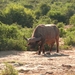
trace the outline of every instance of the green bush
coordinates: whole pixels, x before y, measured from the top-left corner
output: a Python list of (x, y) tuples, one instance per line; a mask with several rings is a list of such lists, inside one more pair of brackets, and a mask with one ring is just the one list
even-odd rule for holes
[(61, 22), (65, 23), (65, 16), (63, 14), (62, 15), (60, 11), (55, 11), (51, 10), (47, 13), (47, 17), (48, 16), (53, 20), (57, 20), (57, 22)]
[(1, 75), (18, 75), (18, 71), (15, 69), (14, 68), (12, 65), (6, 63), (5, 66), (4, 70), (2, 70)]
[[(25, 34), (24, 30), (25, 32), (25, 28), (23, 31), (23, 28), (15, 24), (12, 24), (11, 26), (3, 24), (2, 22), (0, 25), (0, 50), (26, 50), (27, 49), (26, 44), (27, 43), (23, 37)], [(30, 35), (29, 33), (28, 35)], [(26, 32), (27, 32), (27, 31), (26, 30)], [(26, 36), (27, 36), (27, 35), (26, 34)]]
[(65, 29), (64, 31), (64, 28), (59, 28), (59, 31), (60, 35), (59, 33), (60, 37), (64, 37), (66, 34), (67, 33)]
[(9, 25), (13, 23), (16, 23), (22, 26), (23, 27), (27, 26), (28, 27), (32, 27), (33, 26), (33, 22), (34, 18), (33, 19), (32, 11), (29, 9), (24, 8), (22, 5), (18, 4), (17, 5), (15, 4), (9, 4), (2, 12), (0, 16), (1, 16), (0, 19), (0, 21), (6, 24), (10, 24)]
[(65, 29), (64, 30), (64, 26), (65, 26), (63, 22), (59, 22), (57, 25), (58, 29), (59, 27), (60, 37), (64, 37), (66, 34), (67, 33)]
[(71, 25), (72, 26), (68, 29), (67, 30), (68, 32), (72, 32), (75, 31), (75, 26)]
[(35, 12), (35, 16), (37, 17), (34, 18), (38, 19), (39, 19), (39, 18), (41, 15), (40, 10), (36, 10)]
[(50, 9), (50, 6), (46, 4), (41, 4), (39, 7), (39, 9), (42, 15), (46, 15)]
[(51, 19), (47, 16), (41, 16), (37, 22), (37, 24), (50, 24), (51, 23)]
[(46, 15), (50, 9), (50, 6), (46, 4), (40, 4), (38, 8), (35, 12), (36, 19), (38, 19), (42, 16)]
[(72, 48), (72, 46), (66, 45), (61, 45), (60, 48), (60, 50), (64, 50), (63, 49), (67, 50), (71, 50)]
[[(72, 15), (73, 17), (74, 12), (75, 13), (74, 9), (71, 8), (73, 7), (68, 7), (70, 8), (66, 8), (64, 16), (65, 14), (66, 18), (66, 24), (69, 24), (69, 20)], [(73, 22), (74, 22), (74, 21), (73, 20)]]
[(75, 13), (73, 16), (71, 16), (70, 20), (69, 18), (69, 23), (73, 25), (75, 25)]
[(67, 32), (66, 37), (64, 40), (64, 44), (67, 45), (71, 46), (69, 45), (74, 46), (75, 46), (75, 31), (71, 31), (73, 32)]
[(57, 25), (58, 28), (64, 28), (64, 26), (65, 26), (63, 22), (59, 22)]

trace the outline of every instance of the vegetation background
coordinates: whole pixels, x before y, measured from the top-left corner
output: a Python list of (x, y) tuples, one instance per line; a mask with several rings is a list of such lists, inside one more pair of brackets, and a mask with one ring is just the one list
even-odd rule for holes
[[(33, 31), (33, 30), (37, 25), (42, 24), (49, 24), (53, 23), (56, 24), (60, 31), (60, 37), (63, 38), (64, 44), (63, 46), (60, 46), (60, 49), (68, 49), (74, 46), (75, 46), (75, 37), (74, 39), (75, 35), (75, 0), (0, 0), (0, 50), (27, 50), (27, 46), (26, 45), (27, 43), (25, 39), (24, 38), (25, 35), (28, 39), (30, 37)], [(69, 26), (70, 27), (65, 29), (65, 28), (68, 24)]]

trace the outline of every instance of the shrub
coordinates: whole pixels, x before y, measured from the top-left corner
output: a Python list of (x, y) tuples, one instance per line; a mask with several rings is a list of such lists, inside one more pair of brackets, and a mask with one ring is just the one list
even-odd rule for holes
[(63, 22), (59, 22), (57, 25), (58, 28), (64, 28), (64, 26), (65, 26)]
[(66, 50), (70, 49), (71, 51), (72, 47), (73, 46), (65, 45), (61, 45), (60, 48), (61, 50), (65, 49)]
[(17, 24), (12, 24), (11, 26), (3, 24), (2, 22), (0, 25), (0, 50), (26, 50), (26, 42), (24, 38), (23, 37), (25, 33), (20, 26), (16, 25)]
[(69, 18), (69, 23), (73, 25), (75, 25), (75, 13), (73, 16), (71, 16), (70, 20)]
[(43, 16), (47, 14), (50, 9), (50, 6), (46, 4), (40, 4), (39, 7), (35, 12), (36, 19), (39, 19), (41, 15), (42, 16)]
[[(70, 9), (73, 7), (69, 8), (68, 7), (65, 11), (66, 20), (66, 24), (69, 24), (69, 20), (72, 15), (73, 17), (74, 12), (75, 13), (74, 9)], [(73, 20), (73, 22), (74, 22), (74, 21)]]
[(33, 19), (32, 11), (29, 9), (24, 8), (22, 5), (18, 4), (9, 4), (3, 11), (1, 14), (0, 21), (1, 21), (6, 24), (10, 24), (8, 25), (15, 23), (16, 23), (22, 26), (23, 27), (27, 26), (28, 27), (32, 27), (33, 26), (33, 22), (34, 18)]
[(66, 34), (66, 30), (65, 32), (64, 28), (59, 28), (60, 36), (60, 37), (64, 37)]
[(40, 10), (40, 11), (42, 15), (46, 15), (50, 9), (50, 8), (51, 7), (46, 4), (42, 4), (39, 6)]
[(75, 31), (71, 31), (73, 32), (69, 32), (66, 34), (66, 38), (64, 40), (64, 44), (66, 45), (70, 45), (68, 46), (72, 45), (70, 46), (75, 46), (75, 35), (74, 37)]
[(40, 19), (39, 18), (41, 15), (40, 10), (36, 10), (35, 13), (36, 19)]
[(18, 75), (18, 71), (16, 69), (15, 70), (13, 66), (6, 63), (5, 66), (4, 70), (2, 70), (1, 75)]
[(61, 22), (65, 23), (65, 16), (63, 14), (62, 15), (60, 11), (55, 11), (51, 10), (47, 13), (47, 17), (48, 16), (53, 20), (57, 20), (57, 22)]
[(47, 16), (41, 16), (38, 21), (38, 24), (50, 24), (51, 23), (51, 19)]

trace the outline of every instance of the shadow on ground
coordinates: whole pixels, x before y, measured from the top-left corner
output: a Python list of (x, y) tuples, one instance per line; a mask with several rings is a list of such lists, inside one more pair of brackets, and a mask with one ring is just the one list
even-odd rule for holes
[(0, 51), (0, 58), (13, 55), (17, 55), (21, 53), (23, 53), (23, 51), (17, 51), (13, 50), (15, 51)]
[(61, 53), (51, 53), (51, 54), (48, 52), (42, 56), (47, 57), (60, 57), (65, 56), (69, 56), (69, 55)]
[(34, 57), (58, 57), (69, 56), (69, 54), (65, 54), (64, 52), (57, 53), (53, 51), (51, 54), (48, 52), (47, 52), (44, 54), (37, 55), (39, 54), (37, 53), (33, 53)]

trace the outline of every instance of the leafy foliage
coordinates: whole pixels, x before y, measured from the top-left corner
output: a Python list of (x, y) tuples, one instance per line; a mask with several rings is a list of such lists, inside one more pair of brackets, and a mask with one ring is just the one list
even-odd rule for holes
[(64, 31), (64, 26), (65, 26), (63, 22), (59, 22), (57, 25), (58, 29), (59, 27), (60, 37), (64, 37), (66, 34), (67, 33), (65, 29)]
[(1, 75), (18, 75), (18, 71), (15, 69), (14, 68), (12, 65), (5, 63), (5, 67), (3, 71), (2, 69)]
[(48, 15), (52, 20), (57, 20), (57, 22), (61, 22), (65, 23), (65, 17), (62, 13), (61, 15), (61, 12), (57, 11), (50, 11), (49, 10)]
[(3, 24), (2, 22), (0, 25), (0, 36), (1, 34), (0, 39), (0, 50), (26, 50), (27, 49), (26, 44), (26, 42), (24, 38), (23, 37), (25, 34), (26, 36), (28, 35), (24, 33), (29, 31), (26, 29), (27, 30), (23, 29), (21, 29), (23, 28), (15, 24), (11, 25), (11, 26)]
[[(47, 1), (43, 0), (40, 1), (36, 0), (15, 0), (17, 1), (13, 0), (4, 0), (2, 1), (1, 2), (1, 8), (5, 8), (4, 9), (0, 11), (0, 21), (6, 24), (10, 24), (15, 23), (15, 22), (23, 27), (27, 26), (28, 27), (33, 27), (33, 26), (35, 22), (35, 20), (39, 20), (40, 22), (40, 19), (39, 18), (43, 16), (46, 16), (51, 19), (51, 23), (55, 23), (62, 22), (66, 24), (72, 23), (73, 22), (69, 22), (70, 17), (74, 15), (75, 13), (75, 1), (71, 0), (73, 1), (64, 0), (66, 1), (61, 0), (55, 1), (57, 0), (45, 0)], [(3, 7), (4, 5), (7, 7)], [(3, 6), (2, 5), (3, 2)]]
[(75, 24), (75, 1), (73, 0), (64, 0), (66, 1), (60, 0), (0, 0), (0, 22), (3, 22), (1, 23), (0, 24), (0, 50), (14, 50), (12, 49), (21, 50), (25, 50), (27, 48), (26, 45), (27, 44), (23, 37), (23, 36), (28, 37), (30, 37), (32, 32), (34, 28), (35, 27), (40, 24), (48, 24), (53, 23), (57, 24), (57, 26), (59, 29), (60, 33), (60, 37), (67, 38), (66, 40), (65, 38), (65, 45), (74, 45), (75, 40), (72, 38), (74, 38), (74, 34), (75, 30), (74, 27), (70, 29), (68, 30), (67, 28), (65, 31), (64, 26), (67, 24), (73, 25), (74, 26)]
[(33, 19), (34, 19), (31, 13), (31, 10), (26, 10), (26, 8), (25, 8), (19, 4), (15, 5), (17, 4), (11, 4), (7, 6), (3, 12), (2, 11), (1, 18), (0, 19), (3, 23), (8, 24), (16, 23), (22, 26), (23, 27), (27, 26), (28, 27), (32, 27), (33, 23)]
[(46, 15), (50, 9), (50, 6), (49, 6), (45, 4), (41, 4), (39, 7), (41, 15)]
[(67, 32), (65, 40), (64, 38), (64, 43), (67, 45), (75, 46), (75, 37), (74, 39), (75, 35), (75, 27), (68, 29)]
[(70, 24), (71, 24), (75, 25), (75, 13), (70, 19)]

